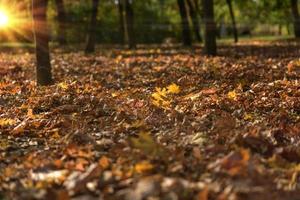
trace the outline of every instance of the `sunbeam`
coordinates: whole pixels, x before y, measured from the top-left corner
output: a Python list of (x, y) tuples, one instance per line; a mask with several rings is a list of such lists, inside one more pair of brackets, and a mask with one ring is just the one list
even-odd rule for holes
[(5, 11), (1, 10), (0, 11), (0, 28), (3, 28), (8, 26), (10, 22), (10, 18), (9, 16)]

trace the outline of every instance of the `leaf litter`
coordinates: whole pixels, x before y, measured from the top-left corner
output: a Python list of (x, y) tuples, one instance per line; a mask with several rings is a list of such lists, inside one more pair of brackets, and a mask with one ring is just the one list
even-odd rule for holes
[(34, 57), (31, 53), (0, 54), (1, 60), (8, 60), (1, 67), (0, 98), (0, 197), (11, 199), (162, 199), (197, 199), (201, 200), (216, 199), (297, 199), (300, 195), (300, 177), (299, 173), (300, 151), (300, 109), (299, 59), (295, 59), (299, 53), (299, 44), (280, 42), (279, 43), (249, 44), (220, 47), (220, 56), (213, 58), (202, 56), (200, 50), (161, 49), (111, 50), (93, 55), (71, 52), (67, 53), (54, 53), (52, 63), (57, 84), (49, 87), (35, 87), (33, 72)]

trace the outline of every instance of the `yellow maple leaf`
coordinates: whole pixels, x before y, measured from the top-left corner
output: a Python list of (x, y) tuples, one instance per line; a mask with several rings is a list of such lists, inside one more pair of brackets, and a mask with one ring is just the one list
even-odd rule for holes
[(180, 87), (177, 85), (173, 83), (166, 88), (162, 88), (156, 87), (155, 89), (156, 91), (151, 95), (152, 97), (152, 102), (155, 106), (164, 108), (165, 109), (170, 109), (170, 107), (172, 100), (170, 94), (178, 94), (180, 91)]
[(62, 82), (60, 83), (56, 86), (60, 87), (60, 88), (65, 90), (68, 89), (69, 86), (68, 85), (66, 82)]
[(176, 94), (180, 93), (180, 87), (174, 83), (173, 83), (167, 87), (167, 92), (170, 94)]
[(156, 88), (156, 93), (160, 95), (160, 96), (167, 97), (168, 92), (166, 88), (162, 88), (156, 87), (155, 90)]
[(152, 102), (155, 106), (165, 108), (163, 109), (168, 109), (168, 107), (169, 107), (171, 103), (168, 99), (167, 94), (168, 92), (166, 88), (160, 88), (156, 87), (156, 92), (155, 92), (151, 95), (152, 97)]
[(161, 93), (156, 92), (152, 94), (153, 99), (157, 101), (163, 101), (166, 100), (162, 97), (165, 97), (160, 94)]
[(13, 125), (16, 123), (16, 120), (8, 118), (1, 118), (0, 121), (0, 127), (3, 127)]
[(229, 91), (227, 95), (228, 98), (232, 100), (237, 100), (237, 94), (235, 90), (231, 90), (233, 91)]
[(250, 114), (246, 113), (244, 115), (244, 120), (252, 120), (253, 118), (254, 117)]

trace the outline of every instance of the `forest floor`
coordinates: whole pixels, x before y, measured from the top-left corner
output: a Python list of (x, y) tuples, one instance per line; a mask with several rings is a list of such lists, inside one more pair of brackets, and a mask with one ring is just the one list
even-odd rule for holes
[(85, 56), (82, 52), (64, 52), (57, 49), (52, 55), (56, 84), (50, 87), (36, 87), (33, 81), (34, 55), (30, 53), (0, 53), (0, 199), (55, 199), (60, 200), (75, 199), (180, 200), (188, 199), (207, 200), (267, 200), (300, 200), (300, 45), (293, 42), (260, 42), (221, 46), (218, 57), (212, 58), (201, 56), (201, 49), (148, 48), (131, 51), (127, 50), (108, 50)]

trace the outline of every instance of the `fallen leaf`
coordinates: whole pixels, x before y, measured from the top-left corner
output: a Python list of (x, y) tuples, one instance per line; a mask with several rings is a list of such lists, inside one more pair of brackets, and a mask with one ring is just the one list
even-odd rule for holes
[(180, 87), (174, 83), (173, 83), (167, 87), (167, 93), (172, 94), (176, 94), (180, 93)]
[(229, 91), (227, 95), (228, 98), (232, 100), (237, 100), (237, 94), (235, 90), (231, 90), (233, 91)]
[(104, 169), (107, 169), (110, 165), (110, 161), (109, 160), (106, 156), (102, 156), (99, 161), (100, 162), (98, 162), (100, 166)]
[(150, 162), (146, 161), (142, 161), (142, 162), (136, 164), (135, 167), (135, 171), (138, 173), (142, 173), (140, 174), (145, 173), (146, 173), (152, 170), (154, 167)]
[(198, 193), (198, 195), (197, 200), (208, 200), (208, 197), (209, 191), (207, 187), (205, 187), (202, 191)]
[(16, 120), (8, 118), (0, 118), (0, 127), (4, 127), (14, 125), (16, 122)]
[(11, 133), (14, 135), (18, 135), (24, 132), (26, 127), (28, 124), (28, 119), (27, 119), (23, 121), (14, 128)]

